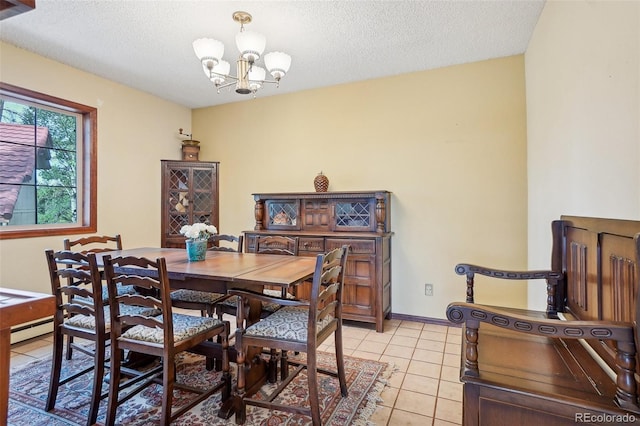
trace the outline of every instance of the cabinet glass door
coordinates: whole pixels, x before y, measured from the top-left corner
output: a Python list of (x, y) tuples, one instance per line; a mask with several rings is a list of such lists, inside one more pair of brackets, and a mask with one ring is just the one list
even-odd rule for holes
[(168, 206), (168, 225), (167, 234), (172, 235), (179, 235), (179, 231), (183, 225), (189, 224), (190, 201), (189, 186), (189, 168), (182, 169), (173, 169), (169, 171), (167, 194)]
[(211, 196), (214, 185), (214, 174), (212, 168), (203, 169), (193, 168), (192, 189), (192, 215), (194, 223), (198, 222), (202, 223), (211, 224), (213, 207), (213, 200)]
[(297, 200), (274, 200), (266, 202), (267, 218), (267, 229), (279, 229), (298, 230), (299, 228), (298, 218), (299, 214), (299, 204)]
[(348, 201), (335, 201), (335, 217), (334, 230), (349, 231), (371, 231), (375, 230), (374, 204), (369, 200), (350, 200)]

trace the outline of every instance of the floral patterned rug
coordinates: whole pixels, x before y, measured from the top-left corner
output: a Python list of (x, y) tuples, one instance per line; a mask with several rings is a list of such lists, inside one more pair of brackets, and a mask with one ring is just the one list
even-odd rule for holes
[[(91, 373), (60, 388), (55, 409), (50, 412), (44, 411), (47, 394), (51, 363), (50, 359), (34, 362), (11, 374), (8, 424), (13, 426), (50, 425), (85, 425), (89, 406), (88, 402), (92, 383)], [(388, 364), (369, 360), (345, 357), (346, 375), (349, 393), (347, 398), (341, 398), (338, 379), (320, 374), (320, 399), (323, 425), (369, 425), (368, 419), (373, 413), (390, 371)], [(142, 426), (157, 425), (161, 401), (161, 385), (153, 385), (119, 407), (116, 424)], [(179, 356), (177, 373), (178, 381), (189, 385), (206, 387), (211, 381), (217, 381), (220, 373), (206, 370), (203, 356), (185, 353)], [(175, 420), (174, 425), (234, 425), (234, 417), (226, 420), (217, 417), (221, 393), (217, 393)], [(309, 417), (248, 406), (246, 426), (299, 425), (311, 425)], [(307, 385), (305, 373), (301, 373), (278, 398), (280, 402), (306, 405)], [(72, 361), (63, 361), (63, 378), (68, 370), (75, 371), (92, 362), (90, 358), (76, 351)], [(333, 354), (319, 352), (318, 366), (335, 370), (335, 359)], [(193, 397), (192, 393), (175, 390), (173, 406), (179, 406)], [(98, 418), (99, 423), (105, 422), (106, 398), (101, 403)], [(268, 392), (274, 385), (266, 384), (260, 393)], [(105, 382), (103, 392), (109, 388)]]

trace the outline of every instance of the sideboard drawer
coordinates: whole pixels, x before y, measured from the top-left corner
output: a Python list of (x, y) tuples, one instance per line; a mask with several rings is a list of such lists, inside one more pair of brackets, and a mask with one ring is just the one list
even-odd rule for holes
[(348, 238), (350, 239), (338, 239), (328, 238), (326, 241), (326, 250), (329, 251), (336, 248), (340, 247), (345, 244), (350, 246), (350, 254), (376, 254), (376, 247), (375, 240), (363, 240)]
[(307, 253), (311, 253), (315, 254), (320, 253), (325, 253), (325, 245), (324, 238), (300, 237), (299, 240), (298, 246), (300, 254)]

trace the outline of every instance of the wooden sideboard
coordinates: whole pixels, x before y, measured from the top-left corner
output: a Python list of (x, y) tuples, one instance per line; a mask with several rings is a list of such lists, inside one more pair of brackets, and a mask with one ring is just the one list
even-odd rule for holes
[(219, 228), (218, 175), (219, 162), (183, 161), (161, 160), (162, 168), (161, 223), (161, 247), (185, 248), (185, 237), (179, 233), (182, 226), (198, 222), (210, 224)]
[[(344, 319), (374, 323), (377, 332), (382, 332), (384, 318), (391, 312), (391, 262), (390, 191), (351, 191), (347, 192), (282, 193), (269, 193), (253, 194), (255, 202), (255, 230), (245, 231), (245, 252), (255, 252), (256, 237), (263, 235), (275, 235), (294, 236), (299, 238), (299, 256), (314, 256), (346, 244), (350, 246), (346, 269), (343, 300), (343, 315)], [(297, 295), (303, 298), (310, 289), (302, 287)]]

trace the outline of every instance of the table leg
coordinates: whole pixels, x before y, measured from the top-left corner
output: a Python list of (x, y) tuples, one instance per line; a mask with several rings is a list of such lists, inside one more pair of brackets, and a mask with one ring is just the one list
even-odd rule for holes
[(0, 424), (7, 424), (8, 408), (9, 388), (10, 354), (10, 337), (11, 333), (10, 328), (0, 330)]
[[(237, 316), (237, 321), (235, 347), (235, 360), (237, 364), (237, 385), (235, 391), (231, 397), (223, 403), (221, 408), (218, 413), (219, 418), (229, 419), (235, 412), (237, 422), (239, 421), (238, 414), (244, 415), (245, 411), (242, 407), (244, 397), (250, 396), (257, 392), (267, 380), (268, 368), (267, 364), (260, 356), (262, 352), (262, 348), (254, 347), (249, 347), (246, 353), (243, 349), (242, 344), (242, 337), (246, 326), (254, 323), (260, 320), (261, 306), (261, 301), (249, 300), (249, 307), (248, 311), (243, 310), (245, 307), (242, 300), (238, 297), (238, 303), (236, 312)], [(245, 322), (245, 312), (248, 317)]]

